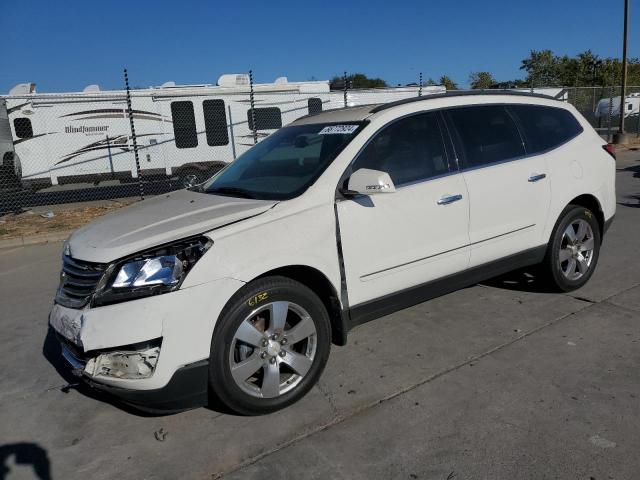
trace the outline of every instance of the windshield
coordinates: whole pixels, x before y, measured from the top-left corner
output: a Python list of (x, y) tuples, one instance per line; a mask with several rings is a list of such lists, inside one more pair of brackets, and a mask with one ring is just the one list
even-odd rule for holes
[(271, 135), (240, 156), (216, 176), (202, 186), (199, 190), (212, 194), (268, 200), (273, 199), (280, 200), (291, 199), (303, 193), (322, 173), (337, 155), (361, 129), (363, 123), (351, 123), (338, 124), (332, 123), (322, 123), (290, 126), (282, 128)]

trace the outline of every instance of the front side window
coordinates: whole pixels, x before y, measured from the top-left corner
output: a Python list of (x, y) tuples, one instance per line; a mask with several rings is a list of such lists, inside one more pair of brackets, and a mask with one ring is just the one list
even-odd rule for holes
[(14, 118), (14, 126), (16, 137), (21, 138), (29, 138), (33, 137), (33, 132), (31, 120), (27, 118), (22, 117), (20, 118)]
[(226, 113), (224, 101), (219, 99), (207, 100), (203, 101), (203, 110), (205, 125), (205, 131), (208, 146), (220, 146), (227, 145), (229, 142)]
[(284, 200), (293, 198), (304, 192), (322, 173), (338, 154), (360, 130), (361, 123), (338, 124), (312, 124), (288, 126), (277, 131), (241, 155), (220, 173), (198, 189), (206, 193), (247, 198)]
[(198, 142), (193, 103), (188, 101), (171, 102), (171, 108), (172, 118), (175, 140), (176, 147), (181, 149), (197, 147)]
[(365, 168), (387, 172), (396, 186), (424, 180), (447, 173), (449, 169), (447, 163), (445, 149), (436, 113), (424, 113), (411, 116), (394, 122), (376, 134), (369, 142), (352, 165), (352, 171)]
[[(253, 116), (251, 108), (247, 112), (248, 125), (250, 130), (262, 130), (277, 129), (282, 127), (282, 121), (281, 112), (278, 107), (267, 107), (263, 108), (257, 108), (253, 109)], [(255, 125), (254, 122), (254, 117), (255, 119)]]
[(565, 109), (534, 105), (513, 105), (508, 107), (518, 119), (522, 128), (523, 134), (525, 138), (527, 153), (532, 154), (538, 153), (558, 146), (579, 134), (583, 129), (573, 115)]
[(516, 125), (504, 106), (487, 105), (457, 108), (451, 109), (448, 113), (458, 135), (459, 142), (467, 168), (480, 166), (524, 156), (525, 152), (521, 137)]

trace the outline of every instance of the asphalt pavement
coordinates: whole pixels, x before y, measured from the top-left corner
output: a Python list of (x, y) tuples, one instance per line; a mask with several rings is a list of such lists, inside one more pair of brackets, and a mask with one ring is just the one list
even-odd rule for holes
[(569, 294), (548, 293), (534, 278), (521, 271), (427, 302), (364, 325), (350, 333), (348, 347), (333, 347), (329, 363), (319, 384), (298, 405), (264, 417), (239, 417), (204, 408), (162, 417), (142, 416), (70, 387), (54, 344), (47, 336), (47, 317), (58, 281), (61, 244), (51, 244), (0, 250), (0, 479), (46, 478), (67, 479), (281, 478), (416, 479), (640, 479), (640, 271), (637, 251), (640, 234), (640, 151), (620, 153), (617, 180), (619, 203), (615, 222), (605, 238), (598, 267), (588, 286)]

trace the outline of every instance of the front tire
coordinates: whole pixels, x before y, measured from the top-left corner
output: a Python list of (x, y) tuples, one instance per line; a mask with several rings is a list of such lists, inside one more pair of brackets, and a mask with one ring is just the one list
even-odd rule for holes
[(300, 283), (285, 277), (273, 276), (257, 280), (242, 288), (229, 302), (221, 314), (212, 339), (209, 372), (210, 387), (219, 400), (235, 412), (246, 415), (259, 415), (279, 410), (301, 399), (317, 382), (326, 364), (330, 351), (331, 335), (329, 317), (324, 305), (314, 292)]
[(597, 264), (601, 242), (601, 236), (600, 227), (594, 212), (585, 207), (570, 204), (562, 213), (555, 226), (550, 239), (543, 265), (543, 273), (552, 288), (562, 291), (568, 292), (579, 288), (586, 284), (591, 277)]

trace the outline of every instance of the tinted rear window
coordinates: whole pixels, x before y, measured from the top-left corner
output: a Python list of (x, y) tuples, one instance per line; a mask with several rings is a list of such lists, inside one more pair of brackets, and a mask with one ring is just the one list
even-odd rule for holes
[(463, 150), (466, 167), (475, 167), (523, 156), (525, 152), (521, 137), (515, 123), (504, 106), (493, 106), (480, 106), (457, 108), (449, 110), (449, 116), (456, 130)]
[(583, 129), (576, 119), (569, 111), (559, 108), (531, 105), (514, 105), (509, 108), (519, 120), (526, 145), (527, 153), (536, 153), (556, 147), (574, 137), (583, 131)]

